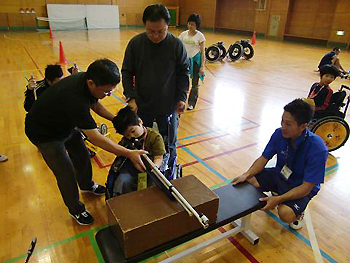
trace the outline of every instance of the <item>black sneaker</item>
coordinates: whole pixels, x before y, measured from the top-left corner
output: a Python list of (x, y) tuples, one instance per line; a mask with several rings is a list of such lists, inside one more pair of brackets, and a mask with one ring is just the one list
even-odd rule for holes
[(74, 215), (70, 214), (70, 216), (74, 218), (77, 222), (78, 224), (83, 225), (90, 225), (94, 222), (94, 218), (91, 215), (86, 209), (84, 212), (77, 214)]
[(106, 191), (106, 188), (104, 186), (94, 183), (94, 185), (90, 188), (92, 189), (89, 189), (81, 190), (82, 193), (92, 193), (96, 195), (104, 195)]

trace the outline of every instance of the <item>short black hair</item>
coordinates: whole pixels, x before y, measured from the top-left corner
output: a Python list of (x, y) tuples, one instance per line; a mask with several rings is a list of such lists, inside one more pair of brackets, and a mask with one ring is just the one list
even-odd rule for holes
[(340, 53), (341, 49), (340, 47), (335, 47), (334, 46), (333, 51), (339, 51)]
[(119, 70), (116, 64), (110, 60), (105, 58), (97, 60), (90, 64), (87, 70), (86, 74), (86, 78), (92, 80), (96, 86), (109, 85), (117, 85), (120, 81), (120, 77)]
[(331, 64), (327, 64), (325, 65), (324, 65), (319, 68), (320, 74), (321, 77), (326, 74), (330, 74), (334, 76), (334, 78), (338, 77), (340, 74), (340, 73), (339, 69), (335, 66)]
[(124, 135), (129, 126), (137, 126), (141, 123), (140, 122), (138, 115), (129, 107), (131, 106), (126, 106), (126, 107), (119, 110), (118, 114), (113, 118), (112, 122), (114, 126), (114, 127), (119, 134)]
[(194, 13), (190, 15), (187, 21), (187, 23), (191, 22), (195, 22), (196, 26), (196, 28), (198, 31), (201, 25), (201, 18), (198, 14)]
[(162, 4), (154, 4), (146, 7), (146, 9), (144, 10), (142, 19), (144, 24), (146, 24), (146, 21), (157, 22), (161, 20), (163, 18), (168, 26), (170, 22), (170, 14), (167, 8)]
[(289, 112), (294, 118), (298, 124), (299, 126), (306, 123), (309, 123), (311, 119), (312, 119), (314, 114), (314, 110), (313, 107), (302, 99), (298, 98), (289, 103), (284, 107), (284, 111)]
[(61, 78), (63, 76), (63, 72), (61, 66), (57, 64), (53, 65), (47, 65), (46, 69), (45, 70), (45, 79), (50, 81), (51, 82), (55, 80), (57, 78)]

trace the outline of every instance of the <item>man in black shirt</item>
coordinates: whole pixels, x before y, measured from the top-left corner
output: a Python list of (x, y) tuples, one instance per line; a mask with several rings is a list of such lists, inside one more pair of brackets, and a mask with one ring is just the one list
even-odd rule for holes
[(95, 122), (90, 113), (90, 109), (102, 117), (112, 121), (114, 117), (98, 100), (108, 96), (120, 81), (119, 71), (115, 63), (107, 59), (102, 59), (94, 62), (89, 66), (87, 71), (75, 74), (63, 79), (55, 84), (44, 93), (40, 97), (33, 105), (26, 117), (25, 124), (25, 132), (30, 141), (38, 147), (46, 163), (55, 175), (61, 194), (71, 216), (76, 219), (79, 224), (86, 225), (93, 223), (93, 218), (85, 208), (84, 204), (79, 201), (78, 183), (81, 190), (96, 194), (104, 194), (105, 188), (92, 181), (92, 169), (89, 155), (78, 129), (82, 130), (92, 143), (109, 152), (127, 157), (134, 163), (135, 167), (141, 171), (145, 169), (140, 157), (145, 151), (129, 150), (112, 141), (99, 133)]
[(183, 113), (185, 108), (189, 83), (188, 75), (189, 71), (189, 61), (186, 50), (182, 42), (175, 36), (168, 32), (168, 26), (170, 19), (170, 15), (166, 7), (160, 4), (149, 5), (144, 11), (143, 16), (143, 22), (147, 31), (138, 35), (131, 39), (126, 50), (122, 68), (124, 94), (128, 100), (128, 104), (133, 110), (137, 111), (145, 126), (152, 127), (155, 120), (157, 122), (160, 134), (165, 138), (166, 146), (169, 147), (170, 158), (168, 163), (172, 166), (176, 160), (176, 149), (175, 144), (176, 140), (177, 118), (177, 114)]

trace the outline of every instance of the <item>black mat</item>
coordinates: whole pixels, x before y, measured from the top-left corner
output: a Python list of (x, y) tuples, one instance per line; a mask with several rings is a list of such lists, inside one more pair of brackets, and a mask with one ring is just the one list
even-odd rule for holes
[(123, 254), (114, 235), (109, 227), (98, 231), (95, 237), (105, 262), (109, 263), (138, 262), (145, 259), (190, 240), (202, 235), (227, 224), (253, 212), (263, 207), (265, 203), (259, 202), (258, 198), (266, 196), (254, 187), (247, 183), (244, 183), (237, 186), (226, 185), (213, 191), (219, 196), (219, 208), (217, 222), (211, 225), (206, 229), (200, 229), (147, 251), (137, 256), (126, 259)]

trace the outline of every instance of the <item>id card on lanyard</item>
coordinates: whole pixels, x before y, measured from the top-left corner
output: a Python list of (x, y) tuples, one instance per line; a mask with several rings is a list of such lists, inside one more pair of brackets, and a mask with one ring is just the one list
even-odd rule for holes
[(303, 140), (297, 149), (294, 155), (294, 157), (290, 166), (290, 167), (288, 166), (289, 160), (289, 155), (290, 153), (289, 148), (289, 144), (287, 145), (286, 154), (286, 162), (284, 166), (282, 167), (281, 172), (281, 173), (287, 181), (292, 174), (293, 172), (293, 170), (292, 170), (295, 164), (298, 154), (300, 154), (301, 151), (304, 145), (304, 143), (306, 139), (308, 136), (308, 131), (306, 131)]

